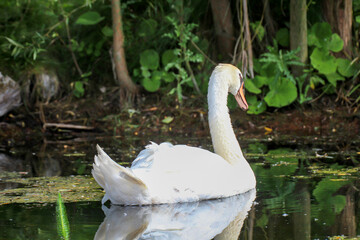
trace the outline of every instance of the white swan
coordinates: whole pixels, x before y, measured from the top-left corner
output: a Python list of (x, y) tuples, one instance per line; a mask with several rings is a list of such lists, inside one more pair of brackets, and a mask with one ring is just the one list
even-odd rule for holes
[(227, 106), (228, 91), (234, 95), (240, 107), (246, 110), (248, 106), (243, 92), (244, 82), (240, 70), (229, 64), (219, 64), (214, 70), (210, 78), (208, 91), (209, 121), (209, 126), (215, 153), (199, 148), (182, 145), (173, 145), (167, 142), (160, 144), (152, 143), (146, 146), (133, 162), (131, 168), (123, 167), (116, 163), (97, 145), (98, 154), (93, 165), (92, 175), (98, 183), (106, 192), (102, 202), (109, 200), (114, 204), (127, 205), (142, 205), (166, 203), (188, 202), (232, 196), (249, 191), (256, 187), (256, 180), (253, 171), (244, 157), (232, 128)]

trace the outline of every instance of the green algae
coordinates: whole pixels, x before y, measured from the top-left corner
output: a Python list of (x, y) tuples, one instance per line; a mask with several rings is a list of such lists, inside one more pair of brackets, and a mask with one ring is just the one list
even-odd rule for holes
[(55, 203), (58, 198), (58, 194), (60, 191), (64, 202), (98, 201), (100, 201), (104, 193), (94, 179), (89, 176), (71, 176), (69, 177), (45, 177), (23, 178), (19, 178), (4, 180), (1, 181), (5, 182), (18, 183), (22, 185), (22, 187), (14, 189), (6, 189), (0, 192), (0, 205), (15, 203)]

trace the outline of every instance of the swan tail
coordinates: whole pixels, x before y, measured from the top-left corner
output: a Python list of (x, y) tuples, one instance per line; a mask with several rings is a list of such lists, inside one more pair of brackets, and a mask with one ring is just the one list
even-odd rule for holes
[(146, 204), (148, 200), (148, 191), (147, 187), (142, 180), (135, 176), (131, 169), (123, 167), (112, 160), (103, 150), (99, 145), (96, 146), (98, 154), (95, 157), (92, 171), (92, 175), (99, 185), (104, 189), (106, 193), (102, 201), (103, 205), (108, 199), (114, 204), (129, 205), (133, 205)]

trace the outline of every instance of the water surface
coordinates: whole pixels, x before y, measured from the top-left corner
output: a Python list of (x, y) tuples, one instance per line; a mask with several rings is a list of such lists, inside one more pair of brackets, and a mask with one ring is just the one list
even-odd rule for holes
[[(209, 202), (156, 208), (102, 207), (99, 201), (103, 193), (90, 176), (91, 166), (95, 152), (95, 144), (99, 143), (110, 156), (127, 166), (149, 139), (134, 138), (125, 140), (111, 137), (99, 137), (91, 139), (77, 139), (62, 141), (46, 141), (30, 146), (7, 149), (0, 152), (0, 198), (0, 224), (1, 230), (0, 239), (57, 239), (54, 194), (63, 190), (70, 226), (72, 239), (93, 239), (103, 233), (118, 237), (122, 234), (142, 239), (155, 239), (160, 236), (170, 236), (174, 239), (189, 228), (179, 223), (190, 222), (199, 229), (213, 229), (212, 234), (201, 234), (200, 230), (194, 232), (206, 238), (227, 239), (231, 235), (236, 239), (329, 239), (336, 236), (360, 237), (360, 214), (359, 139), (325, 138), (310, 136), (301, 136), (276, 139), (267, 136), (263, 138), (253, 138), (240, 141), (242, 148), (255, 173), (257, 180), (256, 198), (254, 202), (250, 199), (247, 203), (251, 203), (248, 210), (243, 202)], [(157, 136), (153, 141), (168, 141), (199, 146), (211, 150), (210, 138), (193, 138)], [(156, 224), (167, 218), (170, 225), (160, 231)], [(192, 237), (190, 229), (186, 234), (189, 239), (199, 239), (199, 235)], [(103, 228), (112, 225), (111, 231)]]

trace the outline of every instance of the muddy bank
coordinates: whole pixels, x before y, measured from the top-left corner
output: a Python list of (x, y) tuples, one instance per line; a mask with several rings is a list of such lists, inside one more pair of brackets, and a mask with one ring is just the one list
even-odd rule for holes
[[(158, 100), (121, 111), (112, 103), (99, 99), (63, 100), (37, 106), (36, 110), (30, 112), (21, 107), (10, 113), (0, 119), (0, 148), (22, 145), (33, 144), (44, 139), (51, 140), (60, 140), (105, 135), (113, 135), (119, 138), (133, 136), (150, 136), (156, 134), (176, 135), (181, 134), (185, 136), (209, 136), (207, 117), (207, 109), (203, 99), (190, 98), (185, 106), (180, 106), (175, 103), (170, 104)], [(230, 111), (235, 132), (239, 135), (245, 135), (249, 137), (265, 137), (280, 138), (284, 135), (289, 136), (338, 136), (342, 140), (350, 140), (359, 136), (359, 113), (350, 113), (346, 107), (309, 107), (305, 109), (279, 110), (275, 112), (258, 115), (250, 115), (238, 109)]]

